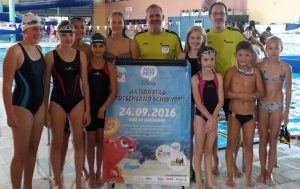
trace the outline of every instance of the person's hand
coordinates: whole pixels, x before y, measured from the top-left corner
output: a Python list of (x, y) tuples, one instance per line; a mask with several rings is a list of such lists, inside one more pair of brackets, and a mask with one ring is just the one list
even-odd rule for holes
[(205, 125), (205, 134), (207, 134), (213, 127), (213, 122), (210, 120), (208, 120)]
[(91, 121), (91, 116), (89, 111), (85, 111), (83, 117), (83, 124), (85, 127), (89, 125)]
[(18, 119), (15, 114), (16, 113), (11, 113), (7, 115), (7, 122), (8, 126), (14, 128), (18, 128), (19, 127), (19, 123)]
[(44, 125), (48, 128), (51, 128), (52, 124), (51, 114), (47, 111), (45, 117), (45, 121)]
[(104, 118), (105, 114), (105, 110), (107, 110), (102, 106), (101, 106), (98, 111), (97, 116), (99, 119), (104, 119), (105, 117)]
[(217, 117), (211, 116), (210, 120), (209, 118), (208, 121), (206, 123), (205, 129), (205, 133), (209, 133), (208, 132), (216, 127), (217, 127), (217, 123), (218, 119)]

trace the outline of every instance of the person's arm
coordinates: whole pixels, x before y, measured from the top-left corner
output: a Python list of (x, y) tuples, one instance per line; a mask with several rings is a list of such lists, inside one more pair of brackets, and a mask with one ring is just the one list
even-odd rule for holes
[(18, 127), (19, 123), (16, 116), (14, 110), (13, 112), (12, 97), (12, 85), (15, 73), (18, 68), (18, 60), (21, 56), (17, 46), (13, 46), (8, 49), (8, 50), (6, 55), (3, 61), (3, 89), (2, 87), (3, 99), (4, 105), (7, 117), (7, 122), (8, 126), (13, 127)]
[(182, 52), (178, 55), (177, 59), (180, 60), (184, 60), (185, 58), (185, 54), (186, 53)]
[(224, 87), (223, 85), (224, 90), (224, 94), (225, 98), (227, 98), (231, 99), (236, 98), (236, 93), (233, 93), (230, 88), (231, 82), (233, 76), (233, 72), (232, 68), (230, 68), (225, 72), (224, 79)]
[(130, 42), (131, 48), (131, 55), (133, 59), (138, 59), (140, 55), (139, 54), (139, 48), (137, 43), (135, 39), (128, 39), (131, 40), (131, 44)]
[(108, 67), (110, 75), (109, 74), (110, 84), (110, 92), (108, 97), (104, 103), (100, 108), (97, 115), (100, 119), (104, 119), (104, 113), (105, 111), (110, 105), (114, 100), (117, 94), (117, 79), (116, 68), (114, 64), (110, 63), (108, 63)]
[(285, 108), (283, 112), (283, 117), (282, 115), (283, 120), (282, 120), (285, 125), (287, 125), (289, 120), (289, 113), (291, 100), (292, 90), (292, 69), (290, 65), (285, 63), (285, 73), (286, 86), (285, 103)]
[(173, 58), (177, 58), (179, 55), (179, 54), (183, 52), (183, 50), (180, 39), (177, 35), (176, 45), (175, 43), (176, 47), (175, 45), (175, 57)]
[(251, 95), (254, 100), (263, 98), (265, 95), (263, 82), (260, 72), (257, 68), (253, 68), (255, 76), (256, 87), (256, 91), (253, 93)]
[(213, 117), (218, 118), (218, 115), (220, 111), (223, 106), (224, 102), (224, 95), (223, 80), (221, 75), (219, 74), (217, 74), (218, 82), (218, 103), (213, 113)]
[(81, 70), (81, 77), (82, 87), (84, 99), (85, 108), (84, 117), (84, 122), (83, 124), (87, 126), (88, 125), (89, 125), (91, 120), (90, 115), (90, 100), (89, 89), (87, 73), (87, 58), (84, 52), (80, 52), (80, 56)]
[(256, 45), (264, 52), (265, 56), (267, 55), (266, 51), (262, 43), (255, 38), (253, 37), (251, 37), (251, 43)]
[(50, 84), (51, 74), (52, 68), (54, 64), (54, 62), (53, 51), (51, 51), (47, 53), (45, 57), (46, 67), (46, 69), (44, 73), (44, 95), (45, 113), (45, 126), (47, 127), (51, 127), (52, 122), (51, 117), (49, 111), (49, 100)]

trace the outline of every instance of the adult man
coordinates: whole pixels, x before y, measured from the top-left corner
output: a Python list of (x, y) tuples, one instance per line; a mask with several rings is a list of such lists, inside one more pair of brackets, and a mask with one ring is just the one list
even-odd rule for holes
[(182, 50), (181, 41), (176, 33), (168, 30), (164, 30), (162, 27), (162, 23), (164, 16), (162, 12), (162, 8), (159, 5), (153, 4), (147, 8), (146, 13), (146, 19), (149, 29), (137, 34), (135, 38), (138, 44), (140, 51), (140, 58), (145, 59), (173, 59), (177, 57)]
[[(216, 71), (224, 76), (225, 72), (231, 67), (237, 65), (235, 54), (237, 44), (242, 41), (247, 40), (245, 36), (236, 29), (228, 28), (225, 27), (225, 23), (228, 15), (228, 10), (225, 4), (221, 2), (216, 2), (210, 7), (209, 12), (209, 17), (212, 22), (212, 28), (207, 30), (207, 36), (208, 46), (215, 48), (217, 53), (216, 60)], [(217, 175), (219, 174), (218, 168), (218, 164), (219, 160), (217, 153), (217, 140), (215, 143), (215, 149), (213, 153), (215, 165), (214, 163), (213, 173)], [(229, 99), (225, 99), (223, 108), (227, 119), (228, 117), (228, 113)], [(238, 170), (235, 164), (235, 176), (239, 176), (242, 174)], [(236, 159), (239, 143), (237, 146), (235, 157)]]
[(236, 47), (239, 42), (246, 40), (245, 36), (235, 29), (229, 28), (225, 28), (225, 24), (228, 12), (225, 4), (221, 2), (216, 2), (210, 7), (209, 12), (209, 17), (212, 22), (212, 27), (206, 31), (207, 33), (208, 45), (216, 49), (217, 53), (216, 62), (216, 71), (221, 74), (224, 75), (228, 68), (236, 65), (236, 61), (235, 54)]

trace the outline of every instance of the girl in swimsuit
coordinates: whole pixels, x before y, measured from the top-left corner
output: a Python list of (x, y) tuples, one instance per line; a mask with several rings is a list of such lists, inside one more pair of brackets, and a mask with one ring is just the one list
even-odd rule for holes
[[(73, 26), (67, 21), (62, 21), (58, 27), (58, 35), (60, 42), (59, 46), (54, 50), (46, 54), (45, 60), (47, 64), (44, 81), (45, 83), (45, 99), (47, 115), (46, 113), (47, 126), (51, 127), (52, 137), (50, 154), (51, 162), (55, 180), (55, 187), (59, 189), (64, 188), (61, 177), (61, 160), (62, 156), (61, 151), (65, 124), (67, 119), (69, 120), (73, 137), (75, 160), (75, 179), (76, 188), (81, 188), (81, 176), (83, 161), (83, 126), (90, 124), (90, 113), (89, 90), (87, 78), (87, 59), (85, 53), (74, 49), (72, 47), (75, 37), (74, 33), (75, 31)], [(53, 88), (50, 101), (49, 112), (48, 109), (48, 99), (50, 84), (50, 79), (51, 73), (53, 80)]]
[[(24, 15), (22, 23), (23, 40), (9, 48), (3, 62), (3, 99), (7, 117), (7, 123), (9, 127), (11, 127), (13, 137), (14, 153), (10, 168), (11, 172), (11, 182), (13, 188), (21, 188), (22, 176), (24, 173), (23, 182), (23, 188), (32, 188), (32, 180), (38, 147), (44, 123), (45, 108), (43, 100), (44, 96), (43, 76), (46, 65), (43, 56), (41, 47), (37, 45), (42, 37), (43, 35), (43, 23), (39, 17), (29, 12)], [(12, 89), (13, 79), (15, 82), (14, 92), (12, 93)]]
[(135, 59), (139, 58), (139, 50), (136, 42), (135, 39), (131, 39), (126, 36), (125, 31), (126, 27), (125, 24), (125, 20), (123, 14), (120, 12), (113, 12), (109, 18), (108, 21), (109, 27), (108, 25), (109, 30), (108, 37), (106, 43), (106, 52), (104, 55), (104, 57), (107, 61), (112, 62), (116, 59)]
[[(180, 53), (178, 57), (178, 59), (186, 60), (190, 63), (191, 67), (191, 76), (196, 75), (194, 74), (198, 73), (201, 68), (201, 65), (199, 64), (198, 57), (198, 53), (201, 48), (207, 44), (206, 35), (205, 31), (204, 30), (201, 26), (192, 26), (187, 33), (186, 38), (187, 39), (185, 44), (184, 51), (185, 52)], [(193, 123), (195, 111), (195, 105), (193, 97), (192, 96), (191, 113), (191, 141), (193, 141), (194, 133), (193, 127)], [(195, 174), (192, 168), (191, 169), (191, 178), (194, 179)], [(191, 159), (193, 159), (193, 146), (191, 146)], [(214, 150), (214, 154), (216, 154), (214, 157), (218, 157), (217, 156), (217, 150)]]
[[(75, 40), (72, 46), (72, 48), (77, 49), (75, 50), (83, 51), (86, 55), (89, 61), (92, 55), (90, 45), (83, 42), (83, 37), (84, 39), (86, 29), (85, 22), (82, 17), (73, 17), (69, 20), (74, 27), (75, 31)], [(70, 127), (69, 120), (67, 120), (66, 123), (63, 136), (63, 141), (61, 155), (61, 170), (63, 173), (64, 164), (67, 153), (70, 135), (71, 133)], [(82, 174), (86, 180), (87, 178), (88, 180), (88, 172), (85, 166), (86, 142), (85, 133), (84, 133), (83, 137), (84, 146), (83, 144), (84, 150), (84, 154), (83, 169)]]
[[(258, 67), (261, 72), (263, 78), (265, 90), (265, 97), (259, 101), (259, 108), (258, 125), (260, 142), (259, 145), (259, 152), (261, 168), (261, 174), (257, 178), (257, 182), (261, 182), (269, 184), (273, 184), (272, 172), (275, 162), (277, 151), (277, 140), (280, 128), (282, 123), (286, 126), (288, 124), (290, 104), (291, 100), (292, 76), (292, 70), (290, 65), (286, 63), (281, 61), (279, 56), (283, 48), (283, 44), (280, 38), (273, 36), (268, 38), (266, 42), (266, 49), (268, 56), (267, 60), (257, 63)], [(283, 94), (283, 87), (284, 81), (286, 82), (285, 87), (285, 94)], [(283, 101), (285, 95), (285, 106), (283, 106)], [(267, 146), (269, 143), (269, 149), (267, 152)]]
[[(117, 93), (117, 83), (116, 70), (115, 65), (110, 62), (105, 61), (103, 57), (105, 50), (105, 39), (100, 33), (95, 33), (91, 39), (91, 47), (93, 55), (88, 67), (88, 77), (90, 89), (91, 113), (91, 124), (86, 127), (87, 143), (87, 156), (89, 167), (89, 172), (90, 172), (88, 185), (92, 188), (98, 187), (102, 184), (101, 177), (101, 172), (103, 145), (104, 123), (105, 115), (105, 111), (113, 101)], [(96, 172), (94, 171), (95, 163), (97, 167)]]
[(222, 76), (214, 72), (215, 60), (216, 55), (216, 51), (211, 47), (204, 46), (198, 53), (199, 61), (201, 65), (201, 70), (196, 74), (192, 78), (192, 90), (196, 106), (196, 113), (194, 119), (195, 146), (194, 149), (194, 167), (196, 178), (196, 189), (202, 189), (202, 184), (200, 170), (201, 172), (201, 161), (204, 152), (204, 156), (206, 179), (206, 184), (207, 188), (217, 188), (213, 182), (212, 173), (212, 156), (214, 141), (217, 136), (218, 116), (219, 112), (223, 105), (224, 100), (223, 89), (223, 85)]

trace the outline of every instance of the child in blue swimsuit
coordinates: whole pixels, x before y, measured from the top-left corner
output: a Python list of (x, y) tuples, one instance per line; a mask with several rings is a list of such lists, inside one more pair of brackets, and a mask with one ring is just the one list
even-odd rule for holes
[[(32, 188), (32, 180), (36, 159), (37, 152), (43, 128), (45, 114), (43, 78), (46, 65), (44, 59), (41, 48), (38, 44), (43, 35), (44, 26), (40, 17), (29, 12), (23, 16), (22, 24), (22, 31), (24, 38), (20, 43), (16, 44), (9, 48), (3, 62), (3, 99), (6, 112), (8, 126), (11, 127), (13, 137), (14, 153), (10, 169), (12, 188)], [(13, 80), (15, 81), (14, 90), (12, 94)]]
[[(258, 67), (261, 72), (265, 88), (265, 97), (259, 100), (259, 111), (258, 123), (260, 143), (259, 144), (259, 151), (261, 167), (261, 174), (257, 178), (257, 182), (261, 182), (271, 184), (274, 182), (272, 176), (272, 171), (275, 164), (275, 160), (277, 151), (277, 140), (281, 124), (283, 123), (286, 126), (288, 123), (289, 109), (290, 109), (292, 81), (292, 70), (290, 65), (280, 60), (279, 56), (283, 48), (281, 39), (275, 36), (269, 37), (266, 42), (266, 49), (268, 56), (266, 60), (258, 63)], [(285, 94), (283, 94), (283, 86), (285, 80), (285, 88), (286, 86)], [(267, 146), (269, 143), (269, 149), (267, 154)], [(285, 95), (285, 107), (283, 100)]]

